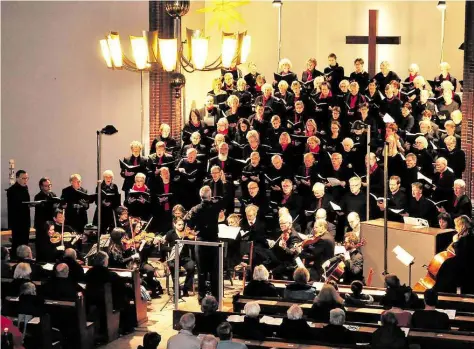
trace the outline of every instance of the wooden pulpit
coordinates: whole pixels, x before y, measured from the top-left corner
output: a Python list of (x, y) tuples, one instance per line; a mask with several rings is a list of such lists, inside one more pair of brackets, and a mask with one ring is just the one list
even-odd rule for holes
[[(412, 287), (418, 280), (426, 275), (426, 268), (422, 265), (428, 265), (435, 254), (445, 249), (452, 241), (452, 237), (454, 233), (453, 229), (442, 230), (444, 229), (426, 227), (422, 228), (402, 223), (388, 221), (387, 264), (387, 271), (398, 276), (402, 284), (409, 285), (409, 268), (396, 258), (396, 254), (392, 251), (396, 246), (400, 246), (415, 258), (412, 267), (411, 283)], [(373, 268), (372, 286), (377, 287), (384, 287), (384, 219), (366, 221), (361, 223), (361, 237), (365, 238), (367, 242), (361, 249), (364, 259), (364, 276), (369, 275), (370, 268)]]

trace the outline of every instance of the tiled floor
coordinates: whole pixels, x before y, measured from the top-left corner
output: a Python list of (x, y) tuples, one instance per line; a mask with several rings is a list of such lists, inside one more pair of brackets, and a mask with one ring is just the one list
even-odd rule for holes
[[(135, 349), (138, 345), (142, 344), (142, 338), (147, 331), (156, 331), (163, 337), (159, 348), (166, 348), (166, 344), (169, 337), (176, 333), (172, 328), (172, 310), (174, 309), (173, 300), (168, 303), (162, 311), (161, 310), (169, 298), (165, 293), (162, 298), (153, 300), (149, 306), (148, 311), (149, 323), (137, 329), (134, 333), (121, 337), (115, 341), (99, 348), (104, 349)], [(223, 311), (230, 311), (232, 308), (232, 296), (240, 291), (242, 286), (242, 282), (238, 280), (234, 280), (234, 286), (230, 285), (229, 281), (225, 281), (224, 286), (224, 302)], [(179, 302), (179, 310), (199, 311), (200, 307), (197, 300), (197, 296), (185, 298), (185, 302)]]

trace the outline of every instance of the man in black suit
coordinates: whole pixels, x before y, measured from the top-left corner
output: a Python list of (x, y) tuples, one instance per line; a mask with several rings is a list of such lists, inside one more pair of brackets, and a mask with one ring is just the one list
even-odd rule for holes
[(125, 197), (127, 197), (128, 193), (133, 186), (136, 173), (146, 173), (146, 165), (147, 159), (141, 155), (142, 147), (141, 143), (137, 141), (133, 141), (130, 145), (132, 155), (128, 157), (124, 157), (123, 163), (130, 166), (137, 166), (133, 170), (129, 169), (121, 164), (121, 170), (120, 174), (124, 179), (122, 189), (125, 193)]
[(344, 246), (347, 252), (349, 258), (345, 260), (345, 271), (343, 277), (343, 284), (351, 284), (355, 280), (363, 281), (363, 266), (364, 260), (362, 254), (358, 248), (359, 240), (358, 236), (354, 232), (346, 233), (344, 241)]
[(432, 330), (450, 330), (449, 318), (447, 314), (440, 312), (436, 310), (436, 306), (438, 302), (438, 292), (434, 289), (427, 289), (424, 293), (424, 298), (425, 308), (422, 310), (417, 310), (413, 313), (411, 323), (412, 328), (420, 328)]
[(234, 183), (229, 183), (226, 179), (224, 173), (218, 165), (213, 165), (210, 170), (211, 175), (211, 179), (205, 180), (203, 184), (210, 187), (211, 191), (211, 198), (223, 198), (221, 203), (223, 209), (227, 215), (234, 213), (234, 197), (231, 193), (230, 187)]
[(22, 203), (30, 201), (30, 197), (27, 184), (29, 179), (28, 174), (23, 170), (16, 171), (16, 183), (7, 189), (8, 228), (12, 230), (12, 257), (15, 258), (17, 247), (21, 245), (28, 245), (30, 227), (31, 226), (29, 205)]
[(350, 193), (346, 193), (343, 197), (341, 204), (342, 211), (347, 215), (351, 212), (357, 212), (362, 221), (366, 221), (366, 196), (365, 192), (361, 191), (361, 182), (360, 178), (356, 177), (349, 178)]
[(43, 285), (42, 290), (44, 298), (48, 299), (68, 301), (74, 301), (77, 297), (78, 292), (84, 292), (83, 288), (78, 285), (79, 284), (69, 277), (69, 269), (68, 265), (64, 263), (60, 263), (55, 266), (54, 272), (54, 276)]
[(308, 211), (309, 212), (305, 212), (308, 221), (310, 222), (312, 221), (311, 217), (315, 217), (312, 215), (319, 209), (325, 209), (327, 214), (327, 221), (335, 224), (336, 216), (330, 204), (331, 201), (333, 201), (333, 197), (329, 193), (325, 192), (325, 186), (322, 182), (318, 182), (314, 184), (312, 189), (315, 199), (313, 199)]
[(268, 248), (269, 246), (267, 241), (265, 221), (258, 215), (260, 208), (250, 203), (245, 209), (245, 217), (241, 223), (241, 241), (252, 241), (254, 244), (254, 265), (258, 265), (262, 264), (268, 266), (272, 261), (272, 256), (269, 252)]
[(72, 174), (69, 181), (72, 184), (62, 190), (61, 200), (65, 209), (65, 224), (70, 225), (76, 232), (83, 233), (84, 231), (84, 227), (88, 222), (87, 211), (89, 207), (89, 199), (87, 196), (87, 190), (82, 187), (82, 177), (78, 174)]
[[(36, 232), (36, 237), (40, 233), (47, 233), (43, 231), (46, 222), (53, 220), (54, 209), (58, 206), (59, 202), (55, 206), (56, 202), (52, 199), (58, 196), (51, 190), (52, 186), (51, 181), (48, 177), (44, 177), (40, 179), (39, 184), (40, 192), (34, 196), (34, 201), (44, 201), (35, 207), (34, 225)], [(37, 253), (39, 252), (37, 247)]]
[[(201, 203), (193, 207), (186, 215), (184, 219), (188, 228), (198, 233), (197, 238), (202, 241), (215, 242), (218, 240), (218, 219), (220, 211), (224, 208), (222, 200), (212, 200), (213, 193), (210, 187), (206, 185), (200, 189)], [(212, 295), (218, 299), (219, 295), (218, 288), (218, 271), (216, 247), (202, 246), (196, 246), (195, 250), (198, 269), (198, 283), (199, 293), (198, 300), (200, 301), (206, 296), (206, 283), (208, 275), (210, 275), (211, 291)], [(219, 168), (216, 167), (211, 168), (211, 172)], [(220, 170), (217, 174), (219, 177)]]
[(82, 267), (77, 261), (77, 255), (76, 251), (72, 248), (67, 248), (64, 252), (64, 256), (60, 259), (60, 263), (64, 263), (68, 266), (69, 270), (68, 278), (74, 281), (75, 282), (83, 282), (85, 273), (83, 268)]

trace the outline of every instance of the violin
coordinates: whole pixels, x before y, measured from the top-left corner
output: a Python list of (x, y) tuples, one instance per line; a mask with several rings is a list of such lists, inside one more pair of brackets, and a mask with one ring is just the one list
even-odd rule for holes
[(312, 245), (320, 241), (325, 232), (321, 232), (319, 233), (315, 233), (313, 236), (306, 239), (300, 242), (295, 244), (295, 248), (299, 247), (304, 248), (308, 246)]
[(78, 234), (71, 232), (64, 232), (63, 234), (58, 232), (54, 232), (51, 234), (52, 233), (49, 234), (50, 242), (54, 244), (61, 242), (61, 241), (66, 242), (70, 242), (74, 241), (75, 242), (74, 240), (79, 238)]

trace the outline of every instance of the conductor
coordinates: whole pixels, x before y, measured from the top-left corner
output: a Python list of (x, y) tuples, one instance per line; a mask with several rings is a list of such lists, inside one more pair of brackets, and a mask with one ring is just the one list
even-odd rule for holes
[[(208, 186), (203, 186), (199, 192), (201, 203), (193, 207), (187, 214), (184, 219), (188, 228), (195, 232), (198, 241), (214, 242), (218, 242), (218, 219), (220, 211), (223, 210), (223, 201), (215, 199), (211, 197), (211, 188)], [(195, 246), (195, 252), (198, 270), (198, 284), (199, 294), (198, 298), (199, 302), (206, 296), (206, 282), (210, 277), (210, 290), (212, 294), (216, 299), (219, 297), (218, 286), (218, 257), (217, 249), (213, 246)]]

